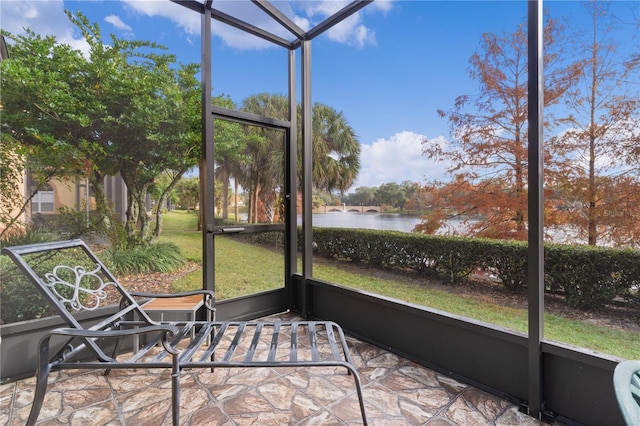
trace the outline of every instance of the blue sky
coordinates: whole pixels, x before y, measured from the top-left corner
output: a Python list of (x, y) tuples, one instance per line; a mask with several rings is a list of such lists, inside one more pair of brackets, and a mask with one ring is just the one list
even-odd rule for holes
[[(419, 182), (442, 177), (447, 164), (434, 162), (421, 155), (421, 141), (424, 137), (449, 139), (448, 123), (437, 115), (437, 109), (450, 109), (458, 95), (477, 93), (477, 84), (469, 78), (468, 59), (478, 47), (482, 33), (489, 32), (500, 34), (512, 32), (527, 18), (527, 1), (375, 1), (330, 32), (312, 41), (312, 101), (327, 104), (342, 112), (354, 129), (362, 145), (360, 177), (354, 186), (376, 186), (386, 182), (409, 180)], [(53, 34), (61, 41), (82, 49), (87, 49), (62, 10), (80, 11), (99, 24), (104, 36), (111, 32), (123, 38), (155, 41), (166, 46), (184, 63), (200, 61), (200, 18), (198, 14), (166, 0), (50, 1), (4, 0), (0, 4), (0, 24), (3, 29), (18, 34), (25, 26), (41, 34)], [(213, 21), (213, 76), (214, 94), (227, 94), (239, 105), (245, 97), (261, 92), (286, 93), (287, 55), (286, 50)], [(308, 29), (345, 4), (339, 1), (274, 1), (276, 5), (303, 28)], [(257, 7), (247, 1), (213, 1), (219, 9), (255, 24), (271, 29), (273, 24)], [(580, 20), (581, 6), (576, 1), (547, 2), (553, 16)], [(631, 18), (631, 9), (638, 10), (638, 2), (620, 1), (613, 5), (620, 16)]]

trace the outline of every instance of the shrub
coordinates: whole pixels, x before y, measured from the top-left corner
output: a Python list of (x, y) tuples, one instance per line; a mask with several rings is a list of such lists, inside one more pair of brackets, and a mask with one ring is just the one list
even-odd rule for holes
[(127, 248), (110, 248), (104, 251), (101, 255), (105, 263), (114, 274), (132, 274), (154, 272), (169, 272), (180, 266), (184, 263), (184, 258), (179, 247), (173, 243), (169, 242), (156, 242), (156, 243), (140, 245)]
[[(456, 284), (465, 279), (476, 269), (496, 274), (503, 286), (508, 290), (522, 292), (526, 290), (528, 285), (527, 243), (515, 241), (436, 236), (387, 231), (355, 229), (314, 228), (314, 250), (320, 256), (370, 265), (377, 268), (411, 271), (437, 277), (447, 284)], [(546, 245), (545, 250), (545, 291), (563, 295), (568, 305), (586, 309), (602, 307), (616, 298), (625, 299), (633, 305), (640, 308), (640, 250), (564, 245)]]
[(16, 230), (13, 232), (6, 233), (0, 241), (0, 247), (7, 247), (53, 241), (59, 239), (59, 235), (47, 226), (34, 226), (32, 225), (20, 230)]
[(380, 231), (360, 229), (347, 229), (315, 228), (314, 233), (314, 246), (317, 253), (322, 256), (366, 264), (385, 269), (412, 270), (427, 275), (434, 275), (449, 284), (459, 283), (478, 266), (482, 255), (482, 247), (474, 239), (433, 236), (426, 236), (393, 231)]
[(7, 256), (0, 256), (0, 324), (5, 324), (50, 316), (54, 314), (53, 310), (43, 297), (35, 288), (31, 282), (24, 276)]
[(528, 284), (527, 279), (528, 275), (527, 244), (523, 242), (515, 241), (495, 240), (485, 239), (480, 241), (480, 261), (481, 269), (495, 274), (505, 288), (512, 291), (521, 292), (526, 291)]
[(570, 246), (550, 245), (545, 248), (545, 279), (550, 291), (563, 294), (567, 302), (570, 306), (588, 309), (601, 307), (610, 302), (617, 296), (623, 297), (629, 293), (633, 287), (637, 286), (640, 275), (640, 259), (637, 251), (583, 246)]
[[(4, 324), (49, 316), (53, 314), (53, 310), (33, 285), (21, 272), (8, 256), (0, 256), (0, 324)], [(0, 247), (6, 247), (47, 242), (58, 238), (58, 236), (46, 226), (30, 226), (22, 230), (6, 233), (0, 242)], [(44, 267), (49, 267), (45, 263)]]

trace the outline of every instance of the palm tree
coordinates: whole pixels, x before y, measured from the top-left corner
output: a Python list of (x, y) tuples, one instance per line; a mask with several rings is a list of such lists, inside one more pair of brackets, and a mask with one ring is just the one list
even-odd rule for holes
[[(241, 179), (241, 184), (249, 190), (249, 223), (256, 223), (263, 220), (269, 223), (276, 221), (278, 194), (282, 193), (284, 182), (284, 136), (283, 132), (265, 128), (259, 128), (252, 126), (246, 126), (245, 131), (250, 137), (246, 153), (249, 161), (240, 169), (244, 170), (244, 175)], [(283, 120), (287, 120), (288, 115), (288, 99), (284, 96), (265, 93), (251, 96), (244, 100), (242, 110), (267, 117)], [(257, 208), (260, 204), (262, 209)]]
[(342, 196), (347, 189), (351, 187), (359, 172), (360, 166), (359, 156), (360, 152), (360, 144), (354, 131), (347, 121), (342, 113), (327, 105), (316, 103), (313, 108), (312, 121), (312, 150), (313, 166), (312, 175), (313, 185), (318, 189), (330, 192), (334, 190), (339, 190)]
[[(360, 166), (359, 158), (360, 145), (353, 129), (348, 123), (343, 114), (326, 105), (316, 103), (313, 108), (312, 119), (312, 155), (313, 159), (312, 174), (313, 185), (318, 189), (326, 191), (338, 190), (343, 194), (350, 187), (357, 176)], [(239, 179), (242, 186), (249, 190), (250, 206), (250, 223), (258, 220), (258, 203), (262, 204), (264, 215), (259, 219), (265, 219), (270, 222), (276, 217), (276, 208), (284, 183), (284, 141), (282, 132), (263, 128), (246, 127), (246, 132), (254, 136), (253, 140), (247, 144), (246, 156), (251, 160), (239, 168), (244, 175)], [(242, 109), (248, 112), (282, 120), (288, 120), (288, 101), (285, 96), (262, 93), (245, 99)], [(302, 110), (298, 107), (297, 118), (299, 122)], [(299, 144), (298, 156), (300, 157), (302, 144)]]

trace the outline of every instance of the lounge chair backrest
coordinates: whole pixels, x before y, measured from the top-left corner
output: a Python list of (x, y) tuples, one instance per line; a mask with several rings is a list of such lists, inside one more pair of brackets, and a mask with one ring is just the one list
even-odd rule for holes
[[(71, 329), (105, 330), (116, 329), (118, 324), (124, 317), (135, 315), (140, 320), (149, 324), (154, 324), (136, 301), (121, 285), (113, 275), (82, 240), (77, 239), (68, 241), (45, 243), (2, 248), (2, 253), (8, 255), (35, 286)], [(108, 293), (115, 292), (122, 301), (119, 311), (105, 319), (89, 327), (84, 327), (74, 315), (85, 311), (89, 311), (104, 307)], [(92, 340), (85, 339), (85, 343), (95, 352), (99, 359), (108, 358)]]

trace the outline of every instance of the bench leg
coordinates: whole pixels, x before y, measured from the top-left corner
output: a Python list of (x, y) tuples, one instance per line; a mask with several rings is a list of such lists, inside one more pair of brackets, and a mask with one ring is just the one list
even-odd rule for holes
[(349, 374), (351, 374), (354, 378), (355, 383), (358, 396), (359, 402), (363, 423), (366, 426), (368, 423), (365, 409), (364, 400), (360, 378), (356, 370), (348, 367)]
[(48, 382), (48, 376), (50, 371), (49, 356), (49, 342), (50, 336), (45, 336), (40, 342), (36, 375), (36, 385), (34, 393), (34, 398), (26, 425), (31, 426), (35, 424), (41, 409), (46, 391)]

